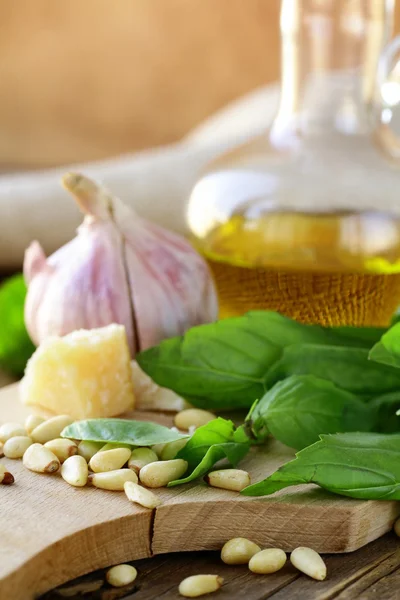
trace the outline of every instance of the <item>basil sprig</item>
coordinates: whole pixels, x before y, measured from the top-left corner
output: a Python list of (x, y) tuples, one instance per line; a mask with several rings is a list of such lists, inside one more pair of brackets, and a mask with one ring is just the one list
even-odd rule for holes
[(369, 357), (372, 361), (400, 369), (400, 323), (397, 323), (384, 333), (379, 342), (374, 345), (369, 354)]
[(330, 381), (337, 387), (366, 398), (400, 390), (400, 369), (368, 360), (369, 356), (368, 349), (363, 348), (308, 344), (299, 344), (289, 346), (283, 349), (282, 356), (269, 371), (265, 381), (268, 389), (277, 382), (294, 375), (312, 375)]
[[(345, 328), (327, 329), (302, 325), (275, 313), (258, 311), (241, 317), (193, 328), (184, 336), (165, 341), (137, 356), (140, 365), (158, 384), (172, 389), (202, 408), (251, 408), (243, 424), (237, 427), (230, 421), (220, 417), (197, 429), (177, 455), (188, 462), (188, 471), (182, 479), (172, 482), (171, 486), (193, 481), (217, 465), (238, 465), (253, 444), (262, 444), (270, 434), (283, 443), (300, 451), (294, 460), (284, 465), (265, 480), (248, 487), (243, 493), (247, 495), (267, 495), (292, 485), (314, 483), (329, 491), (356, 498), (377, 499), (400, 499), (400, 369), (400, 323), (387, 330), (372, 328)], [(160, 425), (112, 419), (97, 419), (73, 424), (62, 433), (65, 437), (145, 446), (177, 440), (184, 436)]]
[(111, 418), (100, 418), (78, 421), (66, 427), (60, 435), (65, 438), (106, 443), (120, 443), (135, 446), (148, 446), (175, 441), (189, 437), (167, 427), (151, 422), (134, 420)]
[(255, 406), (247, 419), (247, 426), (251, 428), (254, 438), (265, 437), (265, 432), (269, 431), (274, 437), (283, 443), (296, 449), (301, 449), (317, 441), (320, 433), (333, 433), (351, 431), (370, 431), (374, 424), (375, 411), (352, 394), (335, 386), (332, 382), (317, 378), (312, 375), (294, 375), (276, 384)]
[[(306, 373), (318, 355), (318, 350), (338, 346), (336, 354), (325, 350), (325, 362), (315, 366), (315, 375), (323, 376), (327, 362), (332, 368), (343, 350), (342, 363), (352, 370), (347, 380), (357, 379), (359, 387), (369, 368), (373, 373), (361, 393), (373, 394), (380, 380), (382, 386), (384, 379), (388, 381), (385, 389), (380, 389), (380, 393), (391, 390), (400, 385), (400, 374), (388, 372), (388, 368), (368, 363), (368, 349), (376, 342), (383, 331), (375, 328), (339, 328), (327, 329), (317, 326), (304, 325), (270, 311), (255, 311), (242, 316), (192, 328), (183, 336), (167, 340), (156, 346), (138, 354), (136, 358), (141, 368), (159, 385), (171, 389), (198, 407), (216, 410), (249, 408), (257, 398), (261, 398), (274, 382), (289, 375)], [(296, 352), (302, 357), (306, 349), (308, 358), (304, 356), (304, 365), (293, 356)], [(340, 378), (341, 366), (331, 377), (335, 384)], [(285, 355), (284, 349), (296, 345), (297, 349)], [(351, 355), (351, 347), (356, 348)]]
[(390, 500), (400, 500), (400, 434), (391, 435), (368, 433), (342, 433), (334, 435), (322, 435), (319, 441), (299, 452), (294, 460), (285, 464), (265, 480), (247, 487), (241, 493), (248, 496), (258, 496), (269, 495), (287, 487), (302, 484), (316, 484), (325, 489), (340, 495), (361, 499)]
[(184, 478), (170, 483), (169, 486), (173, 486), (184, 483), (190, 482), (206, 474), (215, 464), (226, 458), (230, 465), (234, 467), (240, 462), (249, 451), (251, 442), (242, 426), (238, 428), (234, 426), (233, 422), (222, 418), (218, 418), (199, 428), (198, 428), (183, 449), (181, 449), (176, 458), (182, 458), (188, 462), (190, 473)]

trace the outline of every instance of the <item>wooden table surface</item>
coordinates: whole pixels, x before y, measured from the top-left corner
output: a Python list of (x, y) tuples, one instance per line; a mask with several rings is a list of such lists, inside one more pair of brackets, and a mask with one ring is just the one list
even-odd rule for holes
[(275, 600), (400, 600), (400, 540), (393, 532), (351, 554), (329, 555), (324, 556), (328, 569), (328, 578), (323, 582), (317, 582), (298, 572), (289, 563), (278, 573), (264, 576), (252, 574), (245, 566), (227, 566), (220, 560), (219, 553), (211, 552), (185, 553), (158, 556), (133, 563), (139, 572), (135, 582), (127, 588), (116, 589), (104, 584), (105, 571), (98, 571), (61, 587), (42, 596), (41, 600), (57, 600), (67, 597), (73, 600), (89, 598), (96, 600), (117, 600), (123, 598), (127, 600), (173, 600), (181, 598), (178, 593), (178, 586), (181, 580), (190, 575), (202, 573), (213, 573), (221, 575), (226, 580), (221, 590), (205, 597), (226, 600), (238, 599), (253, 600), (264, 600), (268, 598)]

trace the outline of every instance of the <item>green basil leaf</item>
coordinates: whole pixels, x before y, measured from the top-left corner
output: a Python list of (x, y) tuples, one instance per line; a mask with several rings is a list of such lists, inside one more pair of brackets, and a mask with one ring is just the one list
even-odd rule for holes
[[(400, 307), (398, 307), (394, 313), (392, 317), (390, 325), (391, 327), (395, 325), (399, 322), (400, 322)], [(377, 341), (379, 341), (378, 339)]]
[(250, 441), (245, 432), (243, 426), (236, 429), (233, 422), (220, 417), (198, 428), (184, 447), (177, 453), (177, 458), (181, 458), (187, 461), (190, 474), (184, 478), (170, 483), (169, 485), (173, 486), (191, 481), (207, 473), (214, 464), (223, 458), (227, 458), (231, 464), (235, 466), (247, 453), (250, 448)]
[(35, 350), (35, 347), (29, 337), (24, 324), (24, 304), (27, 290), (22, 275), (16, 275), (4, 282), (0, 287), (0, 367), (18, 376), (23, 374), (26, 364), (28, 360)]
[(263, 379), (267, 370), (279, 357), (281, 350), (260, 332), (254, 332), (246, 328), (246, 322), (240, 318), (217, 322), (213, 324), (196, 327), (188, 331), (185, 336), (164, 341), (158, 346), (140, 353), (136, 359), (142, 369), (158, 384), (171, 389), (189, 400), (192, 404), (205, 408), (222, 409), (248, 407), (256, 397), (262, 395), (265, 390)]
[(368, 403), (368, 405), (374, 413), (374, 422), (373, 431), (381, 433), (395, 433), (400, 432), (400, 416), (396, 414), (400, 407), (400, 390), (391, 393), (376, 397)]
[(112, 418), (101, 418), (78, 421), (65, 428), (61, 434), (62, 437), (73, 439), (89, 441), (102, 442), (124, 443), (134, 446), (150, 446), (161, 443), (166, 443), (189, 437), (164, 426), (151, 422)]
[(312, 444), (317, 441), (321, 433), (333, 433), (351, 431), (370, 431), (373, 426), (374, 411), (369, 406), (350, 393), (335, 386), (332, 382), (317, 378), (312, 375), (294, 375), (278, 383), (264, 395), (253, 410), (251, 417), (253, 434), (257, 438), (261, 434), (264, 439), (266, 429), (277, 439), (283, 443), (296, 449), (301, 449)]
[[(370, 349), (375, 344), (378, 342), (387, 330), (387, 328), (379, 327), (361, 327), (343, 326), (341, 327), (335, 327), (330, 330), (335, 341), (336, 345), (351, 346)], [(343, 342), (340, 344), (340, 339)]]
[(268, 388), (278, 381), (293, 375), (311, 374), (330, 381), (340, 388), (359, 395), (368, 396), (373, 396), (400, 389), (400, 371), (391, 367), (368, 361), (368, 350), (363, 348), (332, 346), (326, 346), (307, 344), (288, 346), (283, 351), (282, 357), (270, 370), (266, 378), (266, 384)]
[(174, 481), (168, 484), (168, 487), (172, 487), (178, 485), (191, 482), (200, 477), (204, 476), (216, 463), (225, 458), (227, 458), (234, 468), (238, 463), (249, 451), (250, 445), (230, 443), (222, 443), (224, 444), (214, 445), (209, 447), (206, 453), (201, 461), (191, 473), (190, 475), (182, 479)]
[(372, 361), (400, 369), (400, 323), (397, 323), (386, 332), (378, 343), (374, 345), (369, 354), (369, 357)]
[(377, 434), (365, 433), (342, 433), (334, 435), (321, 435), (320, 441), (300, 451), (294, 460), (287, 463), (265, 480), (245, 488), (241, 493), (248, 496), (259, 496), (268, 495), (289, 486), (312, 483), (336, 494), (362, 499), (389, 500), (400, 500), (400, 434)]
[(192, 328), (184, 336), (163, 341), (160, 345), (139, 353), (136, 358), (140, 366), (157, 384), (175, 391), (195, 405), (203, 408), (226, 409), (250, 407), (255, 398), (262, 396), (266, 390), (265, 379), (269, 369), (280, 357), (284, 346), (301, 343), (333, 344), (337, 338), (339, 343), (343, 343), (343, 337), (335, 335), (333, 331), (316, 326), (303, 325), (270, 311), (255, 311), (242, 316)]

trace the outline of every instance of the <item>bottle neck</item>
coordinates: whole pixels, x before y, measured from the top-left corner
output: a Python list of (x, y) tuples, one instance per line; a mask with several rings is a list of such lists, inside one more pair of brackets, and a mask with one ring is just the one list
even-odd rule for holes
[(275, 141), (281, 142), (288, 138), (334, 131), (346, 134), (360, 134), (371, 130), (371, 108), (375, 93), (375, 77), (380, 54), (390, 38), (392, 31), (394, 0), (282, 0), (281, 21), (282, 51), (282, 78), (281, 101), (272, 132)]

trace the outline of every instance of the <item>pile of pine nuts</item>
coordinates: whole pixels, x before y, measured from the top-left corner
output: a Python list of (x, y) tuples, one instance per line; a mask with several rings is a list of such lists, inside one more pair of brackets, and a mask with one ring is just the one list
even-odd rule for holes
[[(174, 458), (187, 442), (187, 438), (164, 444), (159, 444), (151, 448), (145, 447), (134, 448), (126, 444), (119, 444), (69, 440), (59, 437), (64, 428), (73, 423), (73, 419), (66, 415), (60, 415), (47, 419), (31, 414), (26, 420), (24, 426), (18, 423), (6, 423), (0, 426), (0, 455), (10, 459), (22, 459), (24, 466), (30, 471), (43, 474), (51, 474), (59, 472), (64, 481), (73, 487), (83, 487), (89, 485), (102, 489), (116, 491), (125, 491), (128, 500), (147, 508), (153, 509), (161, 504), (161, 499), (150, 490), (167, 486), (169, 482), (182, 477), (188, 468), (188, 463), (184, 460)], [(238, 491), (250, 482), (248, 474), (240, 470), (228, 469), (211, 473), (208, 477), (210, 485)], [(186, 409), (175, 415), (175, 423), (181, 430), (190, 432), (216, 418), (214, 414), (200, 409)], [(12, 484), (15, 478), (0, 464), (0, 484)]]
[[(283, 568), (287, 561), (286, 553), (282, 549), (276, 548), (268, 548), (263, 550), (255, 543), (245, 538), (234, 538), (225, 543), (221, 551), (221, 560), (228, 565), (240, 565), (247, 564), (250, 571), (256, 574), (272, 574)], [(312, 549), (304, 547), (298, 547), (290, 554), (290, 561), (297, 569), (314, 579), (321, 581), (326, 578), (327, 571), (326, 566), (320, 555)], [(224, 580), (218, 575), (212, 574), (200, 574), (186, 578), (179, 584), (179, 593), (183, 596), (189, 598), (197, 597), (214, 592), (221, 588)]]
[[(221, 558), (224, 563), (232, 565), (244, 564), (248, 564), (249, 569), (254, 573), (261, 574), (269, 574), (274, 573), (283, 568), (287, 561), (286, 553), (281, 548), (268, 548), (263, 550), (255, 543), (245, 538), (233, 538), (224, 545), (221, 552)], [(319, 554), (310, 548), (302, 547), (298, 547), (291, 553), (290, 558), (291, 563), (299, 570), (314, 579), (321, 581), (326, 578), (326, 566)]]
[[(125, 491), (128, 500), (150, 509), (154, 509), (161, 504), (161, 500), (151, 489), (164, 487), (170, 482), (183, 476), (188, 466), (187, 462), (174, 457), (186, 443), (187, 439), (154, 446), (133, 448), (125, 444), (118, 444), (68, 440), (60, 437), (62, 430), (74, 421), (69, 417), (62, 415), (46, 419), (30, 414), (23, 427), (18, 423), (6, 423), (0, 426), (0, 458), (22, 459), (25, 467), (33, 472), (50, 474), (60, 472), (63, 479), (71, 486), (83, 487), (89, 484), (97, 488), (116, 491)], [(268, 574), (278, 572), (287, 562), (286, 552), (278, 548), (261, 549), (257, 544), (245, 538), (232, 538), (221, 549), (221, 558), (224, 563), (231, 565), (247, 564), (250, 571), (257, 574)], [(298, 570), (321, 582), (326, 576), (326, 566), (320, 555), (310, 548), (298, 547), (290, 554), (290, 561)], [(198, 574), (184, 579), (179, 586), (179, 594), (188, 598), (201, 596), (219, 590), (223, 583), (223, 578), (214, 574)], [(251, 483), (248, 472), (237, 469), (224, 469), (211, 472), (204, 478), (210, 486), (239, 492)], [(214, 414), (198, 409), (186, 409), (175, 415), (175, 425), (181, 430), (192, 432), (197, 428), (215, 418)], [(107, 571), (106, 578), (110, 585), (117, 587), (128, 585), (137, 578), (137, 570), (130, 565), (117, 565)], [(7, 485), (15, 481), (4, 465), (0, 464), (0, 484)], [(400, 536), (400, 518), (393, 529)]]

